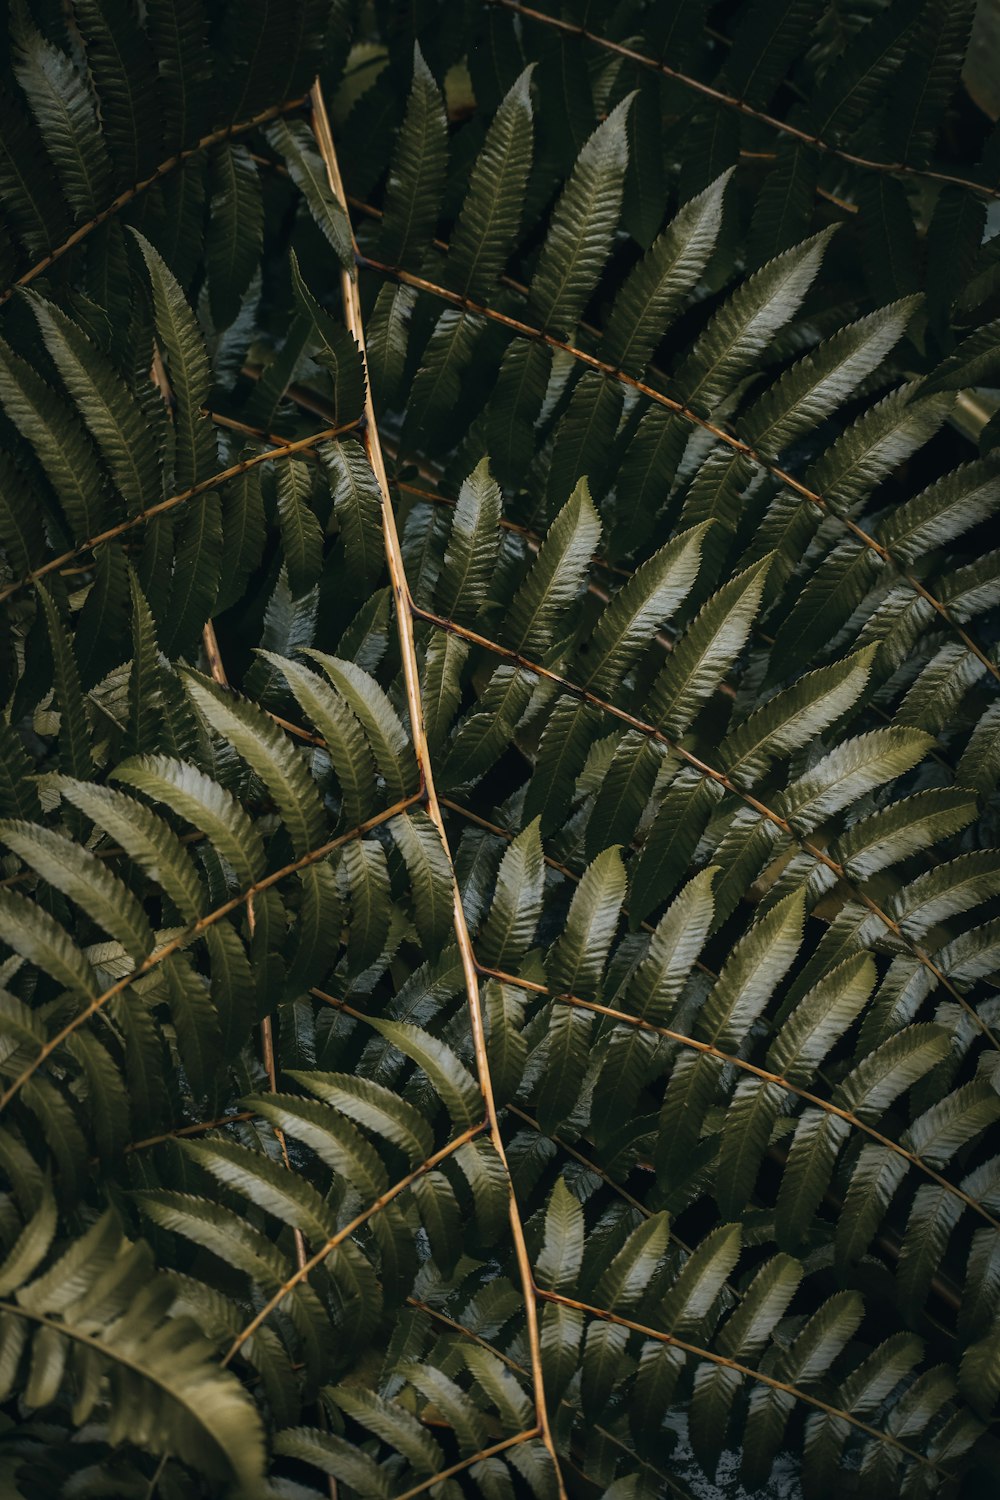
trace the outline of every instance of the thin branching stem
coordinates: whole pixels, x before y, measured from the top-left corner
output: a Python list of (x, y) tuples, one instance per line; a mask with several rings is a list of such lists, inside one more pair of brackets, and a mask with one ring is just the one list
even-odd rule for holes
[(301, 1283), (341, 1244), (415, 1182), (487, 1129), (489, 1123), (485, 1120), (467, 1129), (441, 1149), (430, 1156), (384, 1192), (303, 1262), (297, 1269), (268, 1300), (235, 1338), (222, 1362), (225, 1366), (233, 1359), (243, 1345), (295, 1288)]
[(343, 834), (339, 835), (260, 880), (188, 926), (151, 952), (141, 963), (111, 986), (90, 1000), (86, 1006), (41, 1047), (33, 1059), (0, 1096), (0, 1113), (4, 1110), (39, 1068), (73, 1034), (112, 1000), (167, 959), (199, 937), (205, 930), (251, 901), (258, 894), (273, 887), (293, 874), (318, 862), (340, 847), (399, 815), (422, 800), (422, 794), (418, 792), (406, 797)]
[(305, 95), (265, 109), (246, 119), (218, 129), (203, 136), (193, 145), (175, 153), (160, 163), (151, 175), (119, 193), (111, 203), (78, 228), (64, 241), (26, 271), (10, 286), (0, 293), (0, 306), (10, 299), (18, 289), (29, 285), (72, 249), (141, 194), (190, 160), (213, 147), (250, 131), (272, 120), (301, 108), (307, 103)]
[(556, 17), (513, 0), (488, 0), (491, 3), (566, 34), (576, 36), (642, 68), (657, 72), (719, 105), (737, 112), (820, 152), (866, 170), (889, 175), (909, 177), (962, 187), (988, 198), (1000, 198), (1000, 190), (982, 182), (930, 168), (917, 167), (902, 161), (891, 162), (866, 157), (837, 146), (814, 133), (795, 126), (741, 99), (624, 44), (603, 37), (584, 26)]
[(538, 1296), (546, 1301), (571, 1308), (590, 1316), (622, 1327), (734, 1372), (783, 1393), (859, 1430), (873, 1438), (896, 1449), (924, 1467), (940, 1472), (943, 1478), (951, 1478), (935, 1463), (891, 1434), (869, 1425), (845, 1409), (834, 1406), (800, 1387), (780, 1380), (759, 1370), (608, 1310), (575, 1300), (559, 1293), (538, 1289)]
[[(599, 1165), (560, 1136), (544, 1132), (539, 1122), (516, 1105), (507, 1104), (508, 1113), (522, 1121), (539, 1134), (544, 1134), (562, 1151), (585, 1169), (600, 1179), (615, 1194), (644, 1217), (649, 1219), (651, 1211), (629, 1192)], [(681, 1248), (690, 1249), (686, 1244)]]
[(164, 499), (81, 543), (11, 583), (0, 591), (0, 602), (105, 543), (120, 537), (194, 498), (214, 489), (264, 463), (281, 460), (312, 449), (323, 442), (336, 439), (345, 433), (356, 429), (359, 423), (353, 422), (326, 428), (316, 433), (246, 458), (178, 493)]
[[(420, 674), (414, 631), (416, 615), (406, 576), (369, 380), (366, 385), (364, 436), (365, 449), (380, 491), (384, 547), (393, 596), (411, 734), (428, 815), (436, 827), (451, 870), (453, 898), (453, 926), (464, 975), (476, 1067), (488, 1120), (491, 1141), (508, 1177), (508, 1213), (513, 1249), (524, 1301), (527, 1340), (531, 1355), (537, 1425), (551, 1460), (559, 1496), (566, 1495), (546, 1400), (538, 1312), (524, 1229), (511, 1178), (492, 1084), (476, 963), (449, 844), (443, 814), (436, 792), (433, 767), (424, 727)], [(349, 219), (346, 197), (321, 87), (317, 80), (312, 93), (314, 130), (333, 194)], [(344, 268), (340, 277), (346, 324), (365, 357), (365, 333), (356, 275)]]
[(885, 546), (852, 519), (833, 508), (828, 500), (743, 440), (645, 382), (569, 342), (484, 304), (477, 303), (430, 280), (366, 256), (359, 256), (359, 263), (402, 284), (421, 290), (469, 313), (505, 327), (517, 336), (535, 341), (566, 354), (587, 367), (626, 386), (692, 424), (701, 428), (731, 450), (764, 470), (803, 499), (837, 520), (862, 546), (888, 565), (943, 619), (965, 647), (996, 680), (1000, 682), (1000, 668), (953, 616), (945, 603), (932, 594), (917, 577), (905, 569)]
[(1000, 1222), (981, 1203), (939, 1173), (918, 1155), (880, 1132), (853, 1113), (793, 1083), (782, 1075), (760, 1067), (739, 1056), (687, 1035), (623, 1011), (569, 994), (558, 993), (547, 986), (480, 963), (479, 968), (482, 975), (545, 997), (556, 1003), (583, 1010), (655, 1035), (742, 1071), (766, 1083), (775, 1085), (803, 1100), (807, 1104), (867, 1135), (879, 1145), (904, 1158), (908, 1163), (975, 1212), (994, 1229), (1000, 1230)]
[[(509, 1355), (478, 1334), (467, 1328), (460, 1322), (427, 1303), (411, 1296), (407, 1300), (407, 1304), (461, 1337), (488, 1352), (502, 1363), (514, 1374), (527, 1381), (531, 1373)], [(631, 1461), (635, 1461), (637, 1455), (621, 1438), (599, 1423), (594, 1423), (593, 1428), (607, 1443), (625, 1453)], [(687, 1497), (690, 1493), (668, 1474), (645, 1459), (639, 1459), (641, 1465), (662, 1480), (667, 1489)], [(574, 1464), (574, 1470), (590, 1483), (603, 1490), (604, 1486), (599, 1485)], [(559, 1402), (559, 1406), (571, 1412), (576, 1410), (564, 1396)], [(563, 1459), (568, 1464), (571, 1460)]]
[(206, 1133), (212, 1130), (225, 1128), (238, 1123), (244, 1123), (259, 1117), (252, 1111), (240, 1111), (204, 1120), (196, 1121), (153, 1136), (129, 1143), (124, 1149), (126, 1154), (133, 1153), (175, 1140)]
[(537, 1425), (513, 1436), (500, 1441), (458, 1462), (446, 1469), (438, 1472), (426, 1480), (400, 1494), (395, 1500), (412, 1500), (416, 1496), (424, 1493), (441, 1483), (487, 1459), (526, 1442), (537, 1439), (540, 1435), (540, 1430)]

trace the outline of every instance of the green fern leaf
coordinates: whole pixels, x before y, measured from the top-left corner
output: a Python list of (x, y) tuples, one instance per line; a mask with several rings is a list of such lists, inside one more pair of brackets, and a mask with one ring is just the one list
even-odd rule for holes
[(239, 145), (221, 145), (211, 158), (211, 190), (209, 224), (205, 249), (208, 289), (213, 322), (218, 329), (226, 328), (234, 322), (259, 264), (263, 235), (264, 207), (257, 166), (246, 148)]
[(683, 533), (647, 560), (615, 596), (601, 618), (589, 643), (587, 671), (582, 686), (605, 697), (618, 685), (657, 626), (672, 617), (696, 581), (706, 527), (700, 526)]
[(242, 886), (252, 885), (264, 869), (264, 851), (260, 836), (252, 821), (234, 797), (194, 765), (162, 756), (145, 756), (120, 764), (112, 774), (115, 780), (124, 782), (167, 806), (207, 835), (223, 859), (231, 865)]
[(518, 232), (532, 152), (532, 109), (529, 89), (532, 73), (531, 66), (523, 71), (500, 103), (471, 172), (467, 194), (451, 237), (448, 264), (449, 281), (462, 296), (475, 299), (486, 294), (501, 272)]
[(90, 733), (72, 641), (50, 594), (39, 585), (37, 591), (42, 604), (53, 659), (55, 696), (60, 715), (60, 763), (66, 773), (87, 779), (93, 774), (94, 766)]
[(505, 621), (505, 635), (514, 650), (523, 654), (543, 650), (549, 645), (562, 615), (578, 594), (586, 575), (586, 569), (600, 538), (600, 521), (592, 502), (586, 481), (581, 481), (552, 524), (537, 557), (511, 603)]
[(447, 123), (440, 93), (417, 43), (414, 48), (413, 80), (406, 113), (390, 171), (379, 246), (382, 257), (394, 265), (404, 266), (419, 261), (419, 257), (436, 224), (447, 165), (448, 146)]
[(401, 814), (391, 825), (391, 833), (406, 866), (412, 889), (416, 925), (426, 952), (436, 955), (451, 935), (455, 899), (450, 862), (436, 827), (421, 809)]
[(312, 475), (307, 463), (292, 459), (282, 464), (278, 472), (278, 512), (286, 570), (293, 599), (307, 593), (317, 581), (322, 568), (323, 534), (318, 521), (311, 507)]
[(750, 278), (720, 309), (677, 372), (674, 382), (687, 404), (708, 414), (732, 391), (737, 381), (752, 367), (774, 334), (793, 317), (814, 280), (833, 230), (826, 230), (776, 258)]
[(314, 220), (342, 265), (349, 268), (353, 265), (353, 247), (349, 222), (330, 187), (322, 162), (310, 132), (301, 122), (290, 122), (279, 119), (269, 126), (267, 133), (270, 144), (283, 158), (292, 179), (302, 194)]
[(304, 761), (288, 740), (256, 706), (227, 694), (191, 672), (185, 672), (184, 684), (194, 704), (212, 727), (230, 743), (264, 781), (281, 810), (292, 839), (296, 854), (301, 856), (323, 843), (325, 818), (317, 789), (310, 777)]
[(96, 786), (61, 776), (57, 784), (59, 793), (120, 845), (148, 876), (168, 894), (187, 921), (195, 921), (203, 913), (204, 893), (197, 871), (180, 839), (166, 823), (136, 800), (112, 788)]
[(490, 475), (488, 461), (484, 458), (461, 486), (450, 530), (442, 578), (437, 593), (438, 606), (443, 614), (461, 621), (472, 622), (486, 601), (498, 551), (498, 528), (502, 507), (502, 498), (499, 488)]
[(118, 940), (137, 963), (142, 961), (153, 947), (153, 934), (141, 905), (129, 889), (102, 861), (78, 844), (56, 832), (30, 823), (2, 822), (0, 826), (0, 839), (50, 884), (81, 906), (105, 931)]
[(168, 374), (174, 399), (174, 485), (178, 491), (187, 490), (215, 468), (215, 447), (210, 424), (203, 411), (211, 384), (209, 364), (201, 333), (179, 285), (153, 246), (134, 230), (152, 285), (156, 328), (166, 358)]
[(651, 717), (670, 734), (679, 735), (689, 726), (702, 704), (734, 661), (745, 643), (760, 603), (770, 560), (765, 559), (731, 580), (707, 602), (687, 630), (651, 689), (648, 702)]
[(538, 819), (531, 822), (507, 847), (497, 873), (496, 884), (488, 916), (477, 940), (477, 949), (485, 963), (502, 970), (513, 970), (531, 946), (542, 909), (544, 885), (543, 853)]
[(719, 749), (719, 757), (729, 777), (739, 784), (752, 785), (778, 756), (785, 755), (805, 744), (853, 707), (867, 683), (875, 653), (875, 647), (868, 647), (833, 665), (809, 674), (793, 687), (778, 694), (743, 723), (729, 733)]
[(349, 558), (364, 579), (371, 580), (377, 576), (382, 566), (381, 537), (381, 493), (361, 445), (355, 442), (324, 444), (320, 455), (329, 475), (335, 512)]
[(807, 832), (836, 811), (848, 805), (869, 790), (912, 769), (930, 749), (931, 738), (915, 730), (888, 728), (871, 732), (841, 744), (791, 785), (777, 800), (777, 809), (798, 831)]
[(627, 162), (626, 118), (633, 95), (619, 103), (585, 144), (554, 213), (531, 285), (530, 308), (542, 327), (560, 333), (569, 332), (578, 320), (609, 253), (621, 206), (624, 173)]
[(784, 374), (747, 412), (741, 421), (749, 442), (763, 452), (773, 456), (782, 452), (795, 438), (812, 428), (838, 406), (845, 402), (897, 344), (918, 305), (918, 298), (909, 297), (843, 329)]
[(27, 294), (47, 349), (67, 389), (104, 458), (131, 516), (155, 503), (162, 495), (160, 467), (154, 436), (143, 417), (142, 410), (118, 373), (81, 329), (63, 310), (34, 293)]
[(612, 940), (616, 932), (626, 891), (626, 876), (619, 849), (611, 846), (589, 866), (573, 896), (563, 930), (546, 959), (546, 971), (552, 991), (592, 999), (599, 998), (605, 965)]
[(335, 689), (342, 697), (362, 725), (391, 800), (401, 800), (413, 789), (415, 778), (411, 747), (404, 727), (389, 699), (377, 682), (352, 662), (345, 661), (315, 650), (309, 650), (306, 654), (319, 663)]
[(30, 366), (0, 341), (0, 398), (10, 419), (35, 450), (64, 510), (74, 538), (78, 542), (97, 534), (102, 522), (115, 514), (112, 502), (104, 496), (105, 482), (89, 438), (72, 409), (63, 403)]
[(482, 1116), (482, 1102), (479, 1088), (465, 1067), (450, 1048), (418, 1026), (408, 1022), (373, 1020), (371, 1024), (387, 1042), (411, 1059), (427, 1076), (444, 1103), (456, 1127), (464, 1130), (479, 1124)]
[[(45, 1334), (39, 1356), (59, 1361), (59, 1371), (71, 1347), (93, 1361), (97, 1380), (90, 1380), (76, 1410), (78, 1421), (87, 1421), (107, 1375), (110, 1387), (109, 1436), (113, 1444), (127, 1440), (156, 1454), (176, 1454), (224, 1483), (259, 1484), (264, 1465), (263, 1430), (253, 1404), (233, 1376), (217, 1367), (212, 1347), (187, 1319), (163, 1319), (173, 1298), (168, 1288), (155, 1288), (146, 1247), (127, 1245), (112, 1213), (101, 1218), (46, 1271), (18, 1290), (16, 1303), (5, 1302), (2, 1312), (3, 1344), (17, 1344), (26, 1323), (35, 1343)], [(95, 1293), (99, 1298), (103, 1316), (94, 1318)], [(36, 1394), (50, 1398), (53, 1391), (36, 1388)]]
[(65, 54), (31, 28), (18, 38), (15, 71), (47, 150), (56, 167), (69, 202), (78, 220), (92, 216), (103, 208), (111, 194), (111, 166), (104, 136), (99, 128), (93, 99), (83, 77)]
[(602, 354), (609, 363), (633, 375), (641, 375), (656, 347), (702, 275), (718, 240), (722, 217), (722, 200), (732, 172), (728, 170), (706, 189), (687, 201), (623, 284), (611, 312), (605, 332)]
[(44, 910), (24, 897), (10, 891), (0, 891), (0, 936), (7, 945), (24, 958), (40, 967), (62, 986), (75, 992), (85, 999), (92, 999), (98, 992), (95, 974), (85, 955), (72, 941), (62, 926)]

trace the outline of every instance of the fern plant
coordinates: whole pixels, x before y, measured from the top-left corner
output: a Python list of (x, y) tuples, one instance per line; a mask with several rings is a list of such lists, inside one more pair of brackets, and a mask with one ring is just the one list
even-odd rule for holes
[(994, 1492), (1000, 1367), (1000, 853), (1000, 553), (993, 547), (1000, 496), (998, 137), (961, 88), (973, 0), (631, 0), (605, 7), (246, 0), (9, 0), (0, 99), (0, 702), (0, 1487), (10, 1496), (565, 1497), (718, 1494), (973, 1496)]

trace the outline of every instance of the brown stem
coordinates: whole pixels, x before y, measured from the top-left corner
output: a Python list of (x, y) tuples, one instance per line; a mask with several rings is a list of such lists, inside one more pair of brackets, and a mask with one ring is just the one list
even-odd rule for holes
[[(524, 1300), (527, 1339), (531, 1355), (537, 1425), (551, 1460), (560, 1500), (564, 1500), (565, 1491), (547, 1407), (539, 1325), (532, 1270), (518, 1204), (513, 1189), (492, 1084), (476, 964), (441, 809), (435, 787), (433, 767), (425, 735), (419, 667), (414, 634), (414, 610), (398, 536), (370, 386), (367, 381), (364, 434), (366, 452), (380, 490), (384, 547), (396, 611), (396, 622), (413, 743), (428, 815), (437, 829), (451, 869), (453, 894), (453, 928), (462, 964), (477, 1071), (489, 1125), (491, 1142), (508, 1176), (508, 1211), (512, 1243)], [(350, 215), (321, 87), (318, 80), (312, 91), (313, 125), (332, 191), (346, 215)], [(341, 289), (347, 326), (365, 358), (365, 333), (356, 276), (346, 270), (341, 270)]]
[(130, 1143), (124, 1148), (126, 1154), (132, 1153), (174, 1140), (196, 1135), (212, 1130), (251, 1120), (257, 1117), (252, 1111), (244, 1111), (214, 1118), (210, 1120), (194, 1122), (154, 1136)]
[(860, 1117), (793, 1083), (783, 1076), (760, 1067), (734, 1054), (726, 1052), (713, 1045), (614, 1008), (569, 994), (560, 994), (541, 984), (480, 963), (479, 970), (482, 975), (545, 997), (556, 1003), (571, 1006), (659, 1036), (698, 1053), (713, 1057), (723, 1063), (783, 1089), (826, 1114), (842, 1120), (906, 1161), (975, 1212), (994, 1229), (1000, 1229), (1000, 1222), (979, 1202), (939, 1173), (919, 1156), (864, 1122)]
[(273, 433), (261, 428), (249, 425), (220, 413), (204, 408), (203, 413), (213, 424), (249, 437), (261, 442), (265, 442), (275, 447), (287, 447), (291, 440), (281, 435)]
[(711, 766), (652, 724), (635, 716), (557, 673), (471, 629), (413, 604), (412, 609), (416, 617), (510, 662), (523, 670), (553, 683), (564, 692), (628, 725), (632, 729), (663, 745), (701, 775), (736, 797), (798, 844), (800, 849), (832, 872), (850, 891), (908, 950), (966, 1012), (993, 1047), (1000, 1051), (1000, 1042), (972, 1006), (935, 962), (863, 888), (853, 881), (845, 867), (819, 847), (798, 833), (789, 821), (731, 780), (726, 774)]
[(27, 286), (90, 234), (144, 191), (202, 152), (303, 106), (308, 100), (303, 96), (268, 108), (245, 120), (223, 127), (204, 136), (192, 146), (176, 153), (160, 164), (150, 176), (120, 193), (111, 203), (83, 225), (79, 227), (60, 245), (51, 251), (0, 294), (0, 306), (12, 297), (17, 289)]
[[(543, 1132), (539, 1122), (516, 1105), (507, 1104), (507, 1111), (522, 1121), (539, 1134), (543, 1134), (569, 1156), (588, 1171), (603, 1181), (607, 1187), (645, 1218), (649, 1218), (651, 1211), (617, 1182), (600, 1166), (560, 1136)], [(681, 1248), (690, 1249), (686, 1244)]]
[[(436, 1308), (411, 1296), (406, 1299), (408, 1305), (422, 1312), (430, 1319), (443, 1325), (461, 1337), (475, 1344), (494, 1356), (516, 1375), (528, 1380), (531, 1373), (500, 1349)], [(618, 1448), (634, 1463), (636, 1456), (634, 1450), (608, 1429), (595, 1422), (592, 1429), (601, 1434), (605, 1441)], [(647, 1460), (640, 1460), (643, 1466), (663, 1481), (667, 1489), (686, 1495), (688, 1491), (682, 1491), (671, 1477)], [(604, 1488), (574, 1465), (575, 1471), (596, 1487)], [(575, 1411), (570, 1402), (561, 1397), (559, 1405), (570, 1411)]]
[(286, 1280), (235, 1338), (222, 1362), (225, 1366), (233, 1359), (243, 1345), (264, 1322), (292, 1290), (303, 1281), (342, 1243), (416, 1181), (486, 1129), (488, 1123), (484, 1121), (465, 1131), (427, 1159), (375, 1199), (371, 1204), (328, 1240)]
[(108, 1002), (199, 936), (208, 928), (253, 899), (255, 895), (274, 886), (291, 875), (323, 859), (336, 849), (400, 814), (421, 800), (421, 793), (415, 793), (399, 801), (356, 827), (298, 858), (270, 875), (263, 877), (246, 890), (199, 919), (148, 955), (140, 964), (110, 987), (94, 998), (53, 1037), (43, 1045), (33, 1059), (0, 1096), (0, 1113), (4, 1110), (42, 1064), (78, 1029), (106, 1006)]
[(436, 1474), (415, 1486), (401, 1493), (395, 1500), (412, 1500), (416, 1496), (424, 1493), (438, 1484), (466, 1470), (472, 1466), (515, 1446), (540, 1437), (540, 1428), (536, 1426), (490, 1446)]
[(732, 109), (820, 152), (864, 169), (892, 175), (908, 176), (963, 187), (989, 198), (1000, 198), (1000, 191), (973, 180), (928, 168), (919, 168), (904, 162), (887, 162), (865, 157), (836, 146), (814, 133), (801, 129), (717, 88), (623, 44), (604, 38), (584, 27), (537, 10), (513, 0), (489, 0), (489, 2), (546, 25), (563, 33), (579, 37), (615, 55), (644, 68), (657, 72), (724, 107)]
[(763, 469), (792, 491), (838, 521), (859, 543), (889, 565), (948, 625), (953, 632), (996, 680), (1000, 682), (1000, 668), (953, 617), (945, 604), (934, 596), (917, 577), (904, 569), (884, 545), (850, 518), (833, 509), (825, 498), (747, 443), (700, 415), (689, 407), (611, 364), (541, 329), (463, 296), (425, 278), (366, 256), (358, 256), (359, 264), (406, 285), (425, 292), (474, 315), (499, 324), (518, 336), (539, 342), (632, 389), (686, 421), (701, 428), (730, 449)]
[(263, 463), (283, 459), (308, 450), (325, 441), (335, 439), (344, 433), (356, 429), (359, 424), (354, 422), (328, 428), (280, 447), (247, 458), (173, 496), (160, 501), (141, 512), (88, 539), (0, 590), (0, 603), (20, 590), (104, 543), (115, 539), (190, 500), (217, 487)]
[(552, 1292), (539, 1289), (538, 1294), (543, 1300), (572, 1308), (587, 1315), (622, 1327), (739, 1374), (782, 1392), (862, 1431), (873, 1438), (895, 1448), (922, 1465), (942, 1473), (943, 1477), (950, 1479), (935, 1463), (891, 1434), (871, 1426), (844, 1409), (836, 1407), (801, 1389), (739, 1362), (607, 1310)]

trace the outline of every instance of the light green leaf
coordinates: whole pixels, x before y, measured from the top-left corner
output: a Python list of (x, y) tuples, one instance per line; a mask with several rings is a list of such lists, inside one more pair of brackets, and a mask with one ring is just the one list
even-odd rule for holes
[(601, 525), (585, 480), (581, 480), (553, 522), (535, 560), (511, 603), (505, 619), (504, 636), (515, 651), (525, 654), (544, 650), (550, 643), (563, 615), (582, 588), (590, 561), (600, 540)]
[(337, 658), (311, 648), (303, 653), (319, 663), (335, 689), (344, 699), (361, 724), (369, 741), (376, 764), (386, 783), (386, 791), (391, 801), (401, 800), (414, 788), (416, 777), (416, 768), (409, 739), (401, 721), (386, 693), (376, 681), (355, 663)]
[(541, 911), (544, 885), (544, 861), (538, 819), (534, 819), (509, 845), (502, 859), (488, 916), (477, 941), (477, 951), (485, 963), (501, 970), (510, 971), (531, 947)]
[(439, 952), (452, 933), (453, 927), (455, 894), (452, 868), (437, 827), (421, 808), (401, 814), (391, 822), (390, 831), (404, 860), (411, 885), (415, 920), (425, 950), (432, 956)]
[(484, 458), (462, 484), (452, 520), (442, 573), (437, 588), (437, 605), (443, 615), (471, 623), (486, 601), (496, 566), (499, 547), (498, 527), (502, 512), (502, 495), (490, 473), (488, 460)]
[(776, 332), (792, 319), (815, 278), (834, 229), (830, 227), (773, 259), (747, 280), (723, 304), (676, 373), (675, 384), (687, 404), (700, 411), (712, 412), (723, 398), (733, 390), (738, 380), (753, 366)]
[(583, 1258), (585, 1237), (585, 1227), (582, 1206), (569, 1190), (563, 1178), (559, 1176), (549, 1197), (544, 1219), (544, 1241), (536, 1262), (535, 1270), (540, 1285), (549, 1290), (569, 1292), (577, 1285)]
[(417, 43), (415, 44), (412, 85), (404, 121), (398, 137), (388, 180), (379, 244), (380, 257), (393, 265), (419, 266), (427, 243), (432, 238), (438, 217), (448, 158), (448, 129), (442, 97)]
[(599, 999), (605, 965), (612, 941), (617, 931), (627, 884), (626, 875), (619, 849), (611, 846), (591, 863), (574, 892), (563, 930), (546, 958), (546, 970), (549, 986), (556, 993), (575, 995), (585, 999)]
[(267, 786), (285, 821), (296, 855), (301, 856), (323, 844), (326, 820), (320, 797), (301, 754), (271, 720), (255, 705), (226, 692), (193, 672), (184, 671), (184, 684), (195, 706), (214, 730), (234, 747)]
[(0, 839), (50, 884), (74, 901), (113, 937), (117, 939), (136, 962), (141, 962), (153, 947), (153, 934), (142, 906), (130, 890), (103, 861), (77, 843), (52, 830), (31, 823), (0, 821)]
[(610, 363), (637, 377), (642, 374), (653, 352), (702, 275), (714, 249), (722, 221), (723, 197), (733, 170), (729, 169), (701, 192), (688, 200), (623, 283), (613, 305), (603, 341), (603, 357)]
[(161, 886), (175, 903), (187, 921), (195, 921), (202, 913), (204, 894), (198, 874), (185, 847), (167, 823), (138, 801), (112, 788), (96, 786), (61, 776), (57, 783), (59, 794), (79, 809), (128, 853), (151, 880)]
[(570, 332), (578, 320), (608, 256), (619, 217), (627, 158), (626, 120), (633, 94), (621, 101), (586, 142), (555, 209), (532, 282), (529, 308), (542, 327), (561, 333)]
[(868, 791), (911, 770), (927, 753), (933, 741), (932, 737), (916, 730), (892, 727), (876, 730), (843, 742), (787, 788), (774, 802), (775, 808), (800, 832), (807, 833), (834, 812), (853, 803)]
[(637, 569), (630, 579), (614, 596), (601, 616), (589, 643), (586, 672), (581, 685), (593, 692), (606, 697), (618, 686), (658, 626), (666, 622), (681, 604), (695, 582), (701, 558), (701, 545), (707, 528), (704, 524), (690, 529), (668, 543)]
[(112, 774), (113, 779), (127, 784), (167, 806), (207, 836), (223, 859), (230, 863), (242, 887), (251, 886), (264, 870), (264, 850), (260, 835), (250, 817), (232, 794), (191, 763), (161, 755), (148, 755), (121, 763)]
[(143, 256), (151, 280), (157, 335), (166, 358), (167, 371), (174, 400), (174, 486), (177, 491), (185, 490), (212, 473), (217, 466), (212, 425), (204, 410), (211, 384), (211, 376), (207, 353), (197, 322), (176, 279), (153, 246), (137, 230), (132, 230)]
[(724, 675), (732, 666), (745, 643), (761, 601), (770, 559), (765, 558), (730, 580), (709, 599), (679, 641), (653, 685), (647, 701), (646, 712), (651, 721), (673, 736), (683, 733)]
[(529, 89), (533, 64), (522, 72), (505, 96), (491, 121), (483, 145), (474, 163), (460, 213), (452, 233), (447, 265), (449, 281), (460, 294), (475, 300), (485, 295), (501, 273), (520, 226), (523, 201), (532, 155), (532, 109)]
[(479, 1123), (482, 1117), (483, 1107), (479, 1088), (472, 1076), (450, 1048), (418, 1026), (408, 1022), (391, 1021), (373, 1018), (371, 1024), (383, 1037), (425, 1072), (446, 1106), (454, 1124), (459, 1129), (467, 1129)]
[(778, 694), (727, 735), (718, 752), (720, 762), (730, 777), (741, 785), (750, 786), (761, 776), (773, 760), (805, 745), (823, 730), (833, 724), (854, 705), (867, 683), (876, 651), (875, 646), (869, 646), (832, 665), (808, 674), (793, 686)]

